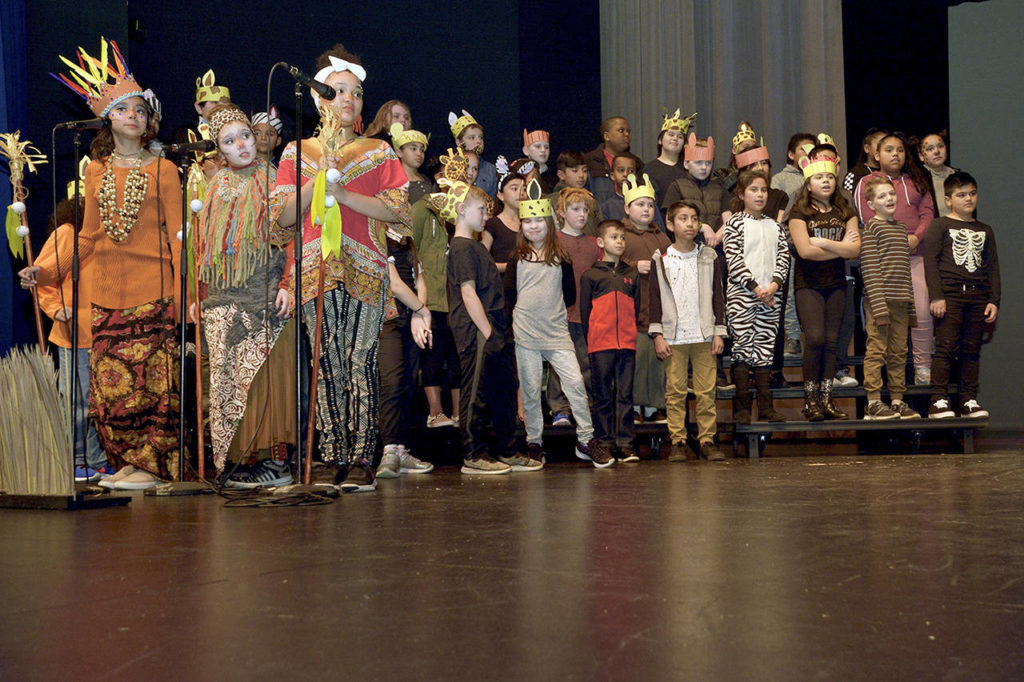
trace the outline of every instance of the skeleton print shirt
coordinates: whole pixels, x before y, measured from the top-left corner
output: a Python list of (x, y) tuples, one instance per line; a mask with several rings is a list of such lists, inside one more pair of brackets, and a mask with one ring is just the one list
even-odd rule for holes
[(934, 219), (926, 232), (924, 254), (926, 275), (930, 301), (943, 299), (948, 295), (958, 295), (971, 297), (984, 296), (988, 302), (1000, 305), (1000, 279), (995, 237), (991, 227), (978, 221), (966, 222), (947, 217)]

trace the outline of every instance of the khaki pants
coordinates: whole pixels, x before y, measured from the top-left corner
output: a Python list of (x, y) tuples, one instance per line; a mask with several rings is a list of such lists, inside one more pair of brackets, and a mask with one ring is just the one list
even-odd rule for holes
[[(879, 400), (883, 384), (882, 377), (882, 366), (887, 370), (890, 393), (893, 400), (902, 400), (906, 390), (906, 370), (908, 327), (908, 307), (906, 302), (886, 302), (890, 324), (881, 327), (876, 324), (869, 306), (865, 299), (864, 313), (867, 339), (864, 360), (864, 386), (869, 400)], [(927, 309), (923, 314), (928, 315)]]
[(698, 440), (701, 445), (713, 442), (716, 431), (716, 358), (711, 352), (711, 342), (693, 344), (671, 345), (672, 354), (666, 361), (666, 406), (669, 433), (672, 443), (686, 443), (687, 376), (687, 367), (692, 365), (693, 386), (696, 397), (696, 412), (695, 416), (698, 427)]

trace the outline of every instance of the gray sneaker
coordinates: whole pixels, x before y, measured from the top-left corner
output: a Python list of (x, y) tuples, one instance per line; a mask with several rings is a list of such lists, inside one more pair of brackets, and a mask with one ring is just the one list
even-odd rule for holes
[(496, 460), (488, 456), (483, 456), (472, 459), (465, 459), (461, 468), (461, 473), (471, 475), (499, 475), (511, 473), (512, 467), (508, 464)]
[(499, 461), (509, 466), (513, 472), (521, 472), (538, 471), (542, 469), (544, 465), (544, 454), (540, 445), (532, 443), (528, 445), (528, 454), (523, 454), (517, 453), (513, 455), (502, 457), (498, 457)]
[(413, 456), (404, 445), (399, 445), (399, 455), (400, 473), (405, 474), (423, 474), (428, 473), (433, 470), (434, 466), (430, 462), (425, 462)]
[(376, 471), (376, 477), (384, 479), (398, 478), (400, 473), (400, 450), (398, 445), (391, 444), (385, 446), (383, 455)]
[(901, 418), (899, 412), (891, 408), (880, 400), (871, 400), (866, 407), (864, 418), (866, 420), (892, 420)]
[(900, 419), (920, 419), (921, 415), (910, 407), (908, 404), (902, 401), (893, 401), (891, 404), (891, 409), (897, 413)]

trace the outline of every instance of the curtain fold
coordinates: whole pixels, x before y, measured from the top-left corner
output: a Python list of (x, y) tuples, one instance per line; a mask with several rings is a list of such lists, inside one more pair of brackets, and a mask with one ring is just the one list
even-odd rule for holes
[(600, 0), (602, 116), (624, 115), (632, 127), (632, 151), (646, 160), (654, 158), (663, 114), (679, 107), (684, 115), (697, 111), (696, 133), (716, 138), (716, 166), (727, 165), (732, 138), (741, 120), (748, 120), (770, 149), (774, 173), (785, 165), (787, 140), (795, 131), (831, 133), (841, 151), (846, 149), (841, 0), (674, 0)]

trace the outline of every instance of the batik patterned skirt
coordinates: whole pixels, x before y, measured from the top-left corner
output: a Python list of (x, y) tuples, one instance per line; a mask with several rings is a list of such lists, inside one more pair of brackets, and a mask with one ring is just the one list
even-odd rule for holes
[(90, 414), (94, 417), (101, 446), (117, 469), (129, 464), (164, 479), (176, 478), (178, 473), (179, 399), (176, 384), (179, 364), (175, 334), (174, 308), (172, 299), (166, 298), (126, 309), (107, 309), (93, 305), (92, 310), (93, 342), (91, 356)]

